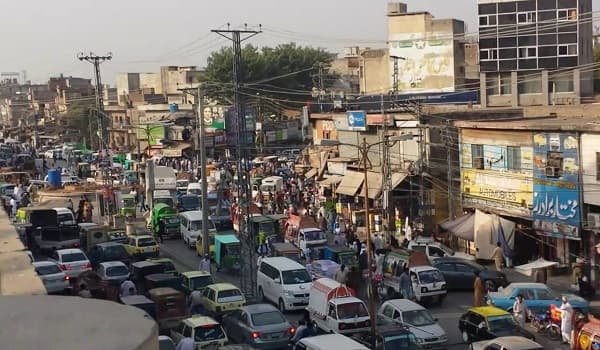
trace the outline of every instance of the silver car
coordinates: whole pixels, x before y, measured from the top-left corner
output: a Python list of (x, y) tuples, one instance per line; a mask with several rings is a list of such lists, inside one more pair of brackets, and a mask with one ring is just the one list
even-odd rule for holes
[(59, 265), (61, 270), (65, 272), (67, 276), (71, 278), (75, 278), (79, 276), (82, 272), (88, 271), (92, 269), (91, 263), (85, 254), (79, 249), (61, 249), (53, 252), (49, 260), (55, 262)]
[(61, 293), (67, 290), (70, 286), (70, 279), (61, 269), (58, 264), (51, 261), (39, 261), (37, 262), (33, 262), (32, 264), (36, 272), (42, 281), (46, 289), (49, 294), (54, 293)]
[(123, 262), (119, 261), (109, 261), (100, 263), (96, 271), (101, 278), (106, 281), (117, 284), (122, 282), (126, 280), (130, 276), (129, 270)]
[(285, 348), (294, 334), (295, 330), (280, 311), (272, 305), (268, 304), (255, 304), (245, 306), (223, 317), (222, 325), (225, 329), (231, 343), (243, 343), (251, 345), (257, 349), (274, 349)]

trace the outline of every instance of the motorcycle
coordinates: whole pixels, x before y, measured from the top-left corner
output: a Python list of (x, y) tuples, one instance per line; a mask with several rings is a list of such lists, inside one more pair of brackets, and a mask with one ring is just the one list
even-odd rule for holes
[[(538, 334), (545, 334), (552, 340), (559, 340), (561, 337), (561, 327), (560, 310), (551, 307), (555, 305), (551, 305), (550, 310), (549, 310), (542, 314), (536, 314), (530, 312), (531, 324)], [(557, 314), (557, 310), (558, 312), (558, 317)]]

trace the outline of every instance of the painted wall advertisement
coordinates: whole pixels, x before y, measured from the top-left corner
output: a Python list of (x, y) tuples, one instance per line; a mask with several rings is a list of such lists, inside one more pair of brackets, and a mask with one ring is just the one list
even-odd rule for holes
[(577, 133), (540, 133), (534, 135), (534, 159), (533, 210), (532, 214), (533, 222), (533, 227), (539, 234), (559, 238), (579, 239), (581, 222), (580, 190), (579, 171), (579, 154)]
[[(398, 90), (401, 92), (452, 92), (455, 90), (454, 83), (454, 43), (452, 39), (448, 39), (446, 34), (432, 34), (424, 39), (422, 33), (417, 34), (398, 34), (394, 35), (390, 38), (389, 49), (390, 56), (404, 57), (404, 59), (398, 61), (398, 69), (399, 73), (398, 82)], [(391, 85), (393, 85), (393, 78), (390, 78)], [(390, 66), (393, 70), (393, 61)]]

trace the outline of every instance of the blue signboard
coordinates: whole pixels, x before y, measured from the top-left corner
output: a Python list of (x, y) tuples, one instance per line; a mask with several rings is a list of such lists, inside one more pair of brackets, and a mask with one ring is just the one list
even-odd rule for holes
[(559, 238), (580, 239), (581, 216), (579, 170), (579, 143), (577, 133), (539, 133), (534, 135), (533, 200), (533, 228), (540, 234)]
[(366, 131), (366, 112), (364, 111), (348, 111), (347, 116), (348, 128), (353, 131)]

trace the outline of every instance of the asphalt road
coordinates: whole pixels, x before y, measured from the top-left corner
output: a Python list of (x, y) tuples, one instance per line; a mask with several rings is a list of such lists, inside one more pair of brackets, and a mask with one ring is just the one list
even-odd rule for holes
[[(441, 327), (446, 331), (449, 338), (447, 350), (461, 350), (468, 349), (467, 344), (463, 343), (458, 328), (458, 319), (472, 304), (473, 296), (472, 292), (466, 291), (451, 291), (441, 306), (427, 306), (430, 311), (438, 321)], [(201, 258), (197, 256), (195, 251), (186, 247), (181, 240), (167, 240), (161, 246), (161, 255), (172, 259), (177, 269), (181, 271), (187, 271), (197, 269)], [(213, 276), (217, 282), (228, 282), (236, 285), (240, 285), (239, 276), (233, 275), (226, 273), (213, 271)], [(538, 336), (536, 340), (548, 350), (569, 349), (569, 347), (563, 345), (558, 342), (552, 341), (543, 336)], [(292, 324), (297, 325), (298, 320), (302, 317), (302, 312), (291, 312), (286, 314), (286, 316)]]

